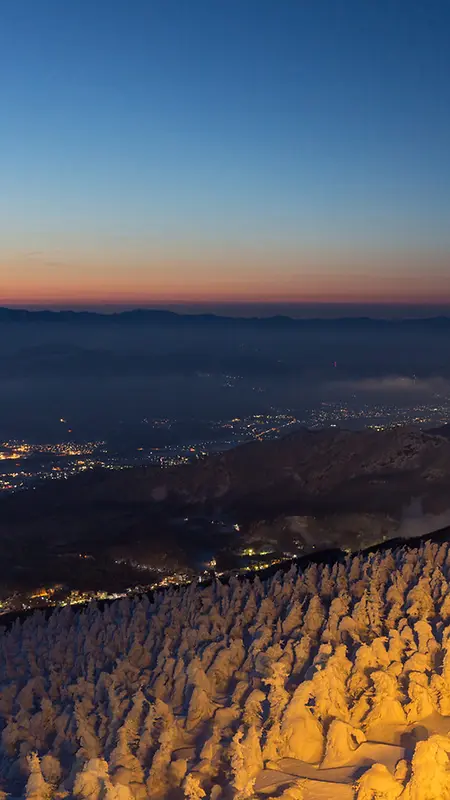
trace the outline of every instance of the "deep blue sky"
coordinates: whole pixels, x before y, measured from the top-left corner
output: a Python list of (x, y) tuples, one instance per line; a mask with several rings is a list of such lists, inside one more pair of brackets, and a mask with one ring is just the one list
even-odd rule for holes
[(3, 0), (0, 10), (0, 71), (2, 106), (0, 134), (0, 303), (140, 302), (224, 300), (389, 300), (450, 300), (450, 2), (444, 0), (50, 0)]

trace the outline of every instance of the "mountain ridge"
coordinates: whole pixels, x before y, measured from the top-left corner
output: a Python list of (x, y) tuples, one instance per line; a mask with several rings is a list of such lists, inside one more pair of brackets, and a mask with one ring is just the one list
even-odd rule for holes
[(54, 324), (77, 323), (111, 324), (115, 323), (126, 324), (151, 323), (204, 325), (213, 324), (253, 325), (269, 328), (277, 327), (310, 328), (321, 326), (329, 328), (349, 327), (353, 329), (358, 327), (392, 329), (411, 327), (442, 330), (450, 328), (450, 316), (437, 315), (420, 318), (410, 317), (390, 319), (365, 316), (352, 317), (346, 316), (331, 318), (324, 317), (296, 318), (286, 315), (235, 317), (210, 313), (201, 313), (189, 314), (175, 312), (167, 309), (149, 308), (107, 313), (95, 311), (56, 310), (35, 310), (0, 307), (0, 324), (9, 323), (30, 323), (48, 322)]
[[(2, 499), (0, 531), (4, 542), (36, 541), (44, 535), (45, 541), (76, 540), (82, 535), (107, 542), (125, 537), (128, 542), (133, 538), (161, 544), (160, 532), (170, 528), (174, 517), (233, 520), (241, 524), (242, 537), (276, 540), (284, 537), (301, 539), (309, 548), (337, 545), (360, 547), (386, 536), (413, 535), (450, 525), (448, 486), (450, 479), (450, 441), (446, 436), (410, 428), (398, 428), (380, 432), (331, 429), (316, 431), (301, 429), (277, 440), (248, 443), (190, 464), (164, 469), (139, 467), (120, 473), (101, 472), (73, 478), (58, 484), (38, 487), (28, 496), (25, 505), (21, 493)], [(173, 536), (188, 554), (189, 533), (178, 528)]]
[[(146, 570), (199, 573), (214, 559), (220, 572), (237, 570), (270, 552), (277, 559), (334, 550), (356, 552), (391, 539), (405, 540), (450, 527), (450, 439), (443, 433), (430, 433), (414, 428), (396, 428), (383, 431), (326, 429), (312, 431), (305, 428), (278, 439), (252, 442), (189, 464), (160, 470), (157, 466), (132, 468), (121, 472), (101, 470), (38, 486), (24, 496), (20, 492), (0, 500), (0, 583), (14, 589), (56, 584), (85, 585), (88, 578), (96, 589), (117, 584), (117, 564), (128, 563), (144, 564)], [(89, 563), (74, 554), (91, 554)], [(91, 570), (86, 576), (86, 562)]]

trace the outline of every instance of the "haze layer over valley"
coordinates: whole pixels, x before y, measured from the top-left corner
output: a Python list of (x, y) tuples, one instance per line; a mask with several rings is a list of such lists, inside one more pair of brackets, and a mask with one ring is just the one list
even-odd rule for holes
[(404, 406), (425, 402), (431, 407), (440, 405), (435, 396), (447, 397), (450, 374), (450, 323), (449, 319), (411, 320), (330, 319), (326, 320), (258, 319), (235, 319), (210, 316), (187, 316), (151, 311), (114, 316), (10, 312), (0, 310), (0, 366), (3, 386), (0, 395), (0, 438), (46, 441), (62, 435), (60, 419), (65, 419), (74, 439), (96, 441), (126, 433), (136, 438), (136, 427), (143, 436), (142, 421), (157, 418), (181, 419), (186, 421), (215, 420), (290, 409), (301, 419), (305, 409), (325, 401), (352, 401), (357, 394), (357, 404), (387, 400)]

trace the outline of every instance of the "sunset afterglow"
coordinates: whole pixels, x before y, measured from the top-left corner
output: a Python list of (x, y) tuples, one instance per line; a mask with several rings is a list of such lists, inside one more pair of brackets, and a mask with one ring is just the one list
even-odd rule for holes
[(446, 27), (421, 4), (412, 3), (404, 15), (396, 3), (362, 4), (350, 1), (344, 15), (336, 3), (235, 3), (175, 2), (178, 35), (174, 33), (172, 4), (135, 1), (133, 14), (123, 2), (104, 5), (28, 2), (25, 16), (16, 3), (8, 4), (2, 26), (9, 32), (2, 45), (5, 74), (3, 101), (8, 110), (2, 122), (2, 200), (0, 220), (0, 305), (149, 305), (169, 303), (276, 302), (450, 302), (450, 229), (448, 223), (450, 174), (448, 89), (449, 55)]

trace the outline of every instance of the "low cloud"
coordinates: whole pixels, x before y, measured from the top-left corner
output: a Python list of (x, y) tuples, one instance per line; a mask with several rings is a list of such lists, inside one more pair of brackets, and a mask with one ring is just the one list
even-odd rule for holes
[(344, 389), (356, 392), (379, 393), (404, 393), (433, 394), (446, 393), (450, 392), (450, 381), (444, 378), (438, 376), (425, 379), (413, 378), (408, 376), (395, 375), (378, 378), (374, 378), (336, 382), (332, 385), (336, 388)]
[(424, 536), (450, 526), (450, 508), (440, 514), (425, 513), (423, 509), (423, 503), (422, 498), (413, 498), (410, 504), (403, 509), (400, 525), (397, 534), (401, 538), (412, 538), (420, 536)]

